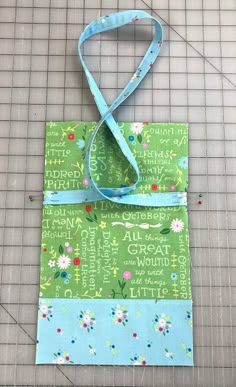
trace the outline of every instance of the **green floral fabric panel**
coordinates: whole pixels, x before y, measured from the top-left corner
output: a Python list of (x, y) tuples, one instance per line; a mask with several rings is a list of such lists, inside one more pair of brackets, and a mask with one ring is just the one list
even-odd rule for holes
[[(42, 297), (72, 298), (191, 299), (189, 268), (190, 261), (188, 242), (188, 218), (186, 206), (153, 208), (118, 204), (106, 201), (69, 205), (44, 205), (43, 211), (40, 289)], [(141, 181), (135, 192), (145, 195), (151, 192), (164, 192), (187, 191), (188, 143), (188, 124), (128, 123), (118, 123), (140, 167)], [(88, 189), (88, 184), (85, 174), (83, 160), (88, 139), (96, 124), (92, 122), (49, 122), (46, 129), (46, 148), (44, 190), (57, 190)], [(92, 152), (92, 169), (93, 177), (101, 187), (126, 185), (132, 182), (132, 171), (105, 125), (98, 136)]]

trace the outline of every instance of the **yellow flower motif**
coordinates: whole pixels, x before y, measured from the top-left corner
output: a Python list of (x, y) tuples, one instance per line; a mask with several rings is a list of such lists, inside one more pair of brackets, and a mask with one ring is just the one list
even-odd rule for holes
[(176, 152), (174, 150), (170, 150), (170, 158), (171, 160), (176, 157)]
[(111, 269), (113, 272), (113, 276), (116, 277), (117, 275), (117, 271), (120, 269), (117, 267), (112, 267)]
[(101, 221), (99, 225), (100, 228), (102, 229), (106, 228), (106, 222), (102, 221)]

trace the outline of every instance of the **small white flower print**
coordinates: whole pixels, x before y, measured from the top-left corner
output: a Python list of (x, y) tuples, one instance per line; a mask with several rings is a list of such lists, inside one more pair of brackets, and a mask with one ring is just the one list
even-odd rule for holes
[(138, 123), (133, 123), (131, 126), (131, 132), (136, 134), (140, 134), (142, 132), (143, 128), (143, 123), (142, 123), (136, 122)]
[(182, 220), (180, 219), (176, 219), (178, 218), (174, 219), (171, 223), (171, 226), (170, 227), (173, 232), (178, 233), (182, 232), (184, 228), (184, 224)]
[(165, 319), (161, 318), (160, 320), (159, 318), (159, 325), (162, 327), (166, 325), (166, 323)]
[(119, 317), (123, 316), (123, 312), (119, 309), (116, 311), (116, 316)]
[(47, 313), (48, 309), (49, 308), (45, 305), (41, 305), (40, 307), (40, 311), (43, 313)]
[(54, 267), (55, 265), (55, 261), (51, 260), (49, 260), (48, 265), (50, 268)]
[(57, 264), (60, 270), (61, 269), (66, 269), (70, 266), (71, 260), (69, 257), (63, 254), (64, 255), (59, 256), (58, 261), (57, 259)]
[(88, 345), (89, 349), (89, 353), (95, 355), (96, 355), (96, 349), (91, 346), (93, 345)]
[(51, 199), (49, 198), (52, 198), (53, 194), (54, 193), (50, 191), (46, 191), (44, 194), (45, 199), (47, 198)]
[(65, 361), (63, 357), (58, 357), (57, 360), (57, 364), (64, 364)]
[(83, 318), (84, 322), (89, 323), (90, 322), (90, 318), (89, 314), (85, 314)]

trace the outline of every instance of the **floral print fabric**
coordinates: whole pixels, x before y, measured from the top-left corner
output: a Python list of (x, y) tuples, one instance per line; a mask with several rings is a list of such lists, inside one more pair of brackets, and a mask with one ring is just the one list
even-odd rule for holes
[[(189, 366), (193, 365), (192, 326), (188, 323), (191, 319), (190, 312), (192, 305), (191, 301), (162, 300), (157, 302), (149, 300), (94, 300), (40, 299), (39, 306), (38, 337), (36, 363), (69, 364), (96, 364), (119, 365), (137, 365), (141, 366), (156, 365), (182, 365)], [(41, 317), (41, 311), (48, 311), (49, 303), (54, 315), (50, 319)]]

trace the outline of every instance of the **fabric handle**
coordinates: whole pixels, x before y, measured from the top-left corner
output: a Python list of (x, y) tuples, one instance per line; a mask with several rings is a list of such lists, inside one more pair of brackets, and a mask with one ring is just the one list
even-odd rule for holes
[[(85, 165), (86, 175), (90, 188), (86, 190), (81, 190), (44, 192), (44, 204), (68, 204), (102, 200), (108, 200), (125, 204), (148, 206), (163, 206), (186, 205), (186, 193), (180, 192), (159, 193), (151, 193), (147, 196), (140, 194), (131, 194), (136, 188), (140, 180), (140, 173), (136, 160), (112, 114), (133, 92), (138, 86), (148, 72), (152, 67), (160, 51), (163, 40), (163, 33), (161, 25), (154, 17), (142, 10), (129, 10), (104, 16), (95, 20), (88, 25), (80, 36), (78, 44), (78, 53), (87, 78), (88, 83), (95, 102), (101, 115), (101, 119), (96, 126), (90, 138), (85, 155)], [(93, 77), (88, 69), (81, 52), (81, 47), (84, 42), (96, 34), (111, 30), (131, 23), (135, 23), (142, 19), (151, 19), (153, 23), (154, 27), (153, 39), (144, 57), (130, 80), (116, 99), (109, 108)], [(91, 149), (101, 125), (105, 122), (116, 140), (118, 145), (124, 156), (132, 167), (136, 176), (136, 181), (128, 186), (103, 188), (97, 186), (93, 178), (90, 167)]]

